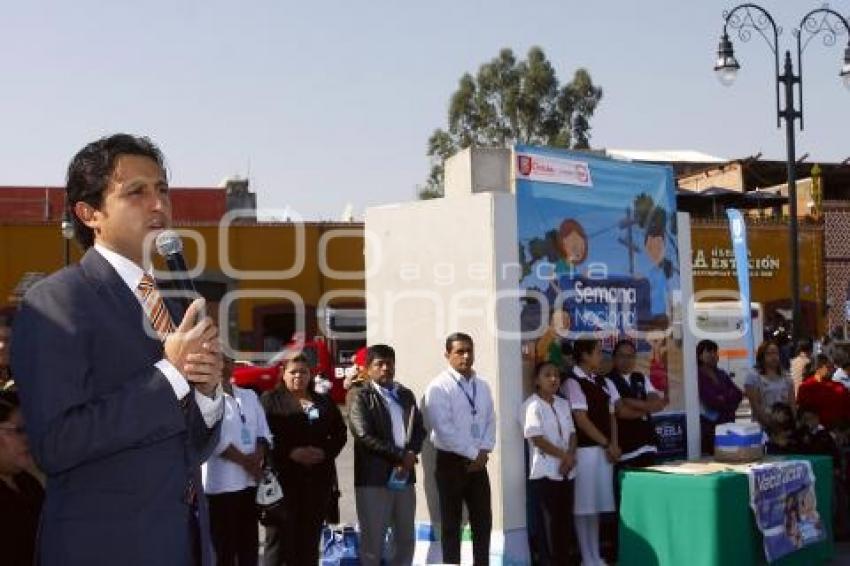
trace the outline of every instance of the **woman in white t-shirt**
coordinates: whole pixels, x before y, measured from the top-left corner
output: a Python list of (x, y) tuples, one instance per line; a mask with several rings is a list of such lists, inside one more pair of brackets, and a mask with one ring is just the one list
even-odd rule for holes
[(574, 505), (575, 527), (583, 564), (587, 566), (605, 564), (600, 554), (599, 531), (599, 513), (614, 513), (615, 505), (613, 487), (613, 466), (618, 460), (621, 454), (618, 441), (615, 409), (620, 400), (616, 387), (610, 380), (598, 375), (602, 360), (601, 346), (598, 340), (581, 339), (574, 342), (573, 349), (576, 363), (571, 374), (562, 386), (571, 404), (577, 439), (576, 475)]
[(575, 460), (576, 438), (569, 402), (556, 394), (560, 386), (560, 375), (558, 367), (549, 361), (537, 365), (534, 376), (535, 391), (524, 404), (523, 417), (523, 433), (529, 444), (530, 464), (529, 477), (533, 494), (534, 509), (541, 531), (539, 551), (540, 564), (545, 565), (567, 564), (571, 553), (573, 484)]

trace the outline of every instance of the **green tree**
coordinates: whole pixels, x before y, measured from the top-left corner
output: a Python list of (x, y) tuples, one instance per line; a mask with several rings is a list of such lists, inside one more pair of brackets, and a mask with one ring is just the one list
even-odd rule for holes
[(589, 148), (590, 120), (602, 96), (602, 89), (593, 83), (588, 70), (581, 68), (576, 70), (571, 81), (561, 87), (554, 69), (541, 48), (532, 46), (525, 60), (518, 61), (510, 48), (502, 49), (497, 57), (480, 67), (475, 77), (467, 73), (462, 76), (457, 89), (449, 99), (448, 128), (435, 130), (428, 140), (427, 154), (431, 160), (431, 169), (424, 186), (420, 187), (420, 198), (435, 198), (443, 195), (444, 161), (458, 151), (468, 147), (508, 147), (516, 143), (580, 149)]

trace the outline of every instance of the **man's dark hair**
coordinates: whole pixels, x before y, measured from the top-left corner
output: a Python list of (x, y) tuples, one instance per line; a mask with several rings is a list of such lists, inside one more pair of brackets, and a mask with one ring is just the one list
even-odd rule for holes
[(666, 212), (660, 208), (655, 208), (648, 219), (648, 220), (645, 232), (644, 245), (650, 237), (664, 237), (665, 235), (667, 218)]
[(289, 357), (284, 357), (281, 364), (281, 370), (285, 371), (289, 364), (294, 363), (305, 363), (309, 368), (310, 364), (310, 360), (305, 354), (301, 353), (297, 353)]
[(474, 345), (473, 339), (470, 335), (460, 332), (456, 332), (449, 335), (446, 339), (445, 344), (446, 352), (449, 353), (452, 351), (452, 345), (456, 342), (465, 342), (471, 345)]
[(87, 145), (76, 154), (69, 165), (66, 182), (66, 211), (74, 226), (75, 236), (84, 249), (90, 248), (94, 242), (94, 231), (86, 226), (76, 215), (74, 208), (78, 202), (84, 202), (97, 209), (102, 206), (105, 191), (119, 155), (136, 155), (150, 158), (165, 172), (164, 158), (160, 150), (146, 137), (139, 137), (127, 134), (115, 134), (100, 139)]
[(626, 347), (630, 347), (633, 351), (637, 351), (636, 345), (632, 340), (626, 339), (620, 339), (615, 345), (612, 352), (612, 356), (616, 356), (621, 348)]
[(373, 361), (378, 359), (395, 361), (395, 351), (391, 346), (384, 344), (377, 344), (372, 346), (367, 349), (366, 360), (366, 365), (370, 366)]

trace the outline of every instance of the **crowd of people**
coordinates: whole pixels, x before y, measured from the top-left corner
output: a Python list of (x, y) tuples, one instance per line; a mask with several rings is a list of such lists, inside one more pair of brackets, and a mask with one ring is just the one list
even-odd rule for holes
[[(439, 536), (445, 563), (460, 563), (464, 506), (471, 527), (474, 564), (488, 564), (492, 521), (490, 483), (486, 464), (496, 442), (496, 414), (488, 380), (474, 370), (474, 340), (464, 333), (454, 333), (445, 340), (446, 368), (425, 389), (420, 408), (416, 394), (395, 379), (395, 352), (389, 345), (375, 344), (359, 354), (360, 370), (351, 383), (347, 398), (349, 431), (354, 440), (354, 481), (361, 564), (412, 564), (415, 544), (414, 528), (416, 467), (427, 435), (435, 448), (435, 475), (441, 519)], [(282, 362), (279, 386), (261, 396), (224, 381), (221, 426), (219, 438), (204, 466), (203, 485), (209, 509), (209, 528), (216, 564), (256, 565), (261, 554), (266, 566), (318, 564), (321, 528), (332, 517), (338, 491), (335, 462), (348, 436), (340, 409), (325, 395), (316, 392), (307, 359), (295, 354)], [(538, 528), (534, 532), (535, 558), (542, 564), (601, 563), (599, 515), (616, 511), (614, 476), (616, 466), (652, 464), (654, 448), (648, 415), (663, 408), (666, 400), (634, 366), (635, 344), (624, 340), (615, 347), (613, 369), (607, 377), (598, 375), (602, 362), (601, 344), (593, 339), (574, 342), (575, 364), (567, 374), (553, 362), (540, 363), (533, 374), (533, 394), (525, 401), (520, 414), (523, 433), (529, 442), (529, 499)], [(20, 549), (11, 564), (30, 564), (35, 552), (35, 536), (43, 492), (29, 454), (16, 392), (6, 391), (0, 405), (0, 498), (16, 519), (8, 532), (25, 533), (5, 548)], [(256, 487), (266, 468), (273, 470), (284, 492), (282, 509), (263, 517), (266, 544), (260, 555)], [(225, 376), (233, 367), (224, 363)]]
[[(3, 564), (88, 565), (120, 561), (127, 564), (258, 564), (258, 483), (271, 477), (284, 493), (281, 504), (260, 510), (265, 529), (264, 564), (316, 565), (323, 524), (339, 520), (336, 461), (350, 434), (354, 444), (354, 482), (362, 564), (408, 565), (413, 561), (416, 469), (426, 436), (434, 447), (442, 562), (460, 564), (464, 507), (469, 521), (474, 565), (488, 565), (492, 524), (491, 492), (487, 464), (496, 444), (496, 413), (489, 380), (474, 369), (475, 348), (472, 336), (456, 331), (445, 339), (446, 367), (425, 387), (421, 401), (395, 377), (395, 351), (387, 344), (373, 344), (357, 358), (362, 371), (349, 382), (348, 422), (310, 372), (308, 360), (297, 353), (282, 362), (279, 385), (260, 396), (229, 383), (232, 364), (222, 353), (216, 321), (205, 314), (203, 298), (180, 305), (160, 294), (145, 242), (169, 226), (171, 210), (163, 155), (149, 139), (119, 134), (88, 143), (72, 160), (68, 173), (66, 207), (85, 254), (79, 263), (51, 275), (28, 291), (16, 313), (10, 363), (8, 353), (8, 324), (0, 324), (0, 543)], [(616, 557), (616, 536), (603, 527), (618, 508), (617, 470), (654, 464), (657, 449), (651, 415), (667, 406), (668, 396), (635, 368), (637, 345), (627, 339), (615, 344), (609, 364), (597, 339), (579, 339), (570, 344), (569, 356), (551, 335), (528, 388), (533, 391), (518, 412), (527, 447), (528, 511), (531, 548), (536, 563), (595, 565)], [(850, 358), (802, 344), (786, 369), (778, 343), (766, 339), (742, 391), (718, 365), (718, 344), (704, 339), (697, 347), (703, 450), (711, 452), (715, 425), (735, 421), (743, 396), (769, 436), (768, 449), (775, 452), (824, 452), (835, 456), (837, 470), (850, 425)]]
[[(734, 422), (744, 398), (748, 401), (752, 420), (759, 423), (768, 436), (767, 451), (804, 453), (812, 450), (804, 440), (818, 433), (825, 441), (818, 445), (834, 444), (836, 448), (829, 453), (836, 454), (847, 444), (847, 434), (850, 429), (850, 380), (846, 377), (850, 366), (850, 352), (823, 349), (818, 353), (813, 353), (813, 344), (808, 340), (801, 340), (797, 345), (793, 358), (784, 363), (780, 344), (768, 338), (757, 349), (755, 367), (745, 376), (743, 392), (728, 373), (718, 366), (718, 345), (710, 340), (701, 340), (697, 346), (699, 394), (701, 406), (703, 453), (710, 454), (713, 449), (714, 426)], [(836, 456), (836, 467), (840, 464)]]

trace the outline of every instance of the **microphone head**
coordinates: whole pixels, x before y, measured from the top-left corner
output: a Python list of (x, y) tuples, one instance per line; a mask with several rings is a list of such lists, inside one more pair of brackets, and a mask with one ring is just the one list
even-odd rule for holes
[(182, 241), (178, 233), (173, 230), (164, 230), (155, 237), (155, 244), (157, 251), (161, 256), (165, 257), (176, 254), (182, 253), (183, 248)]

